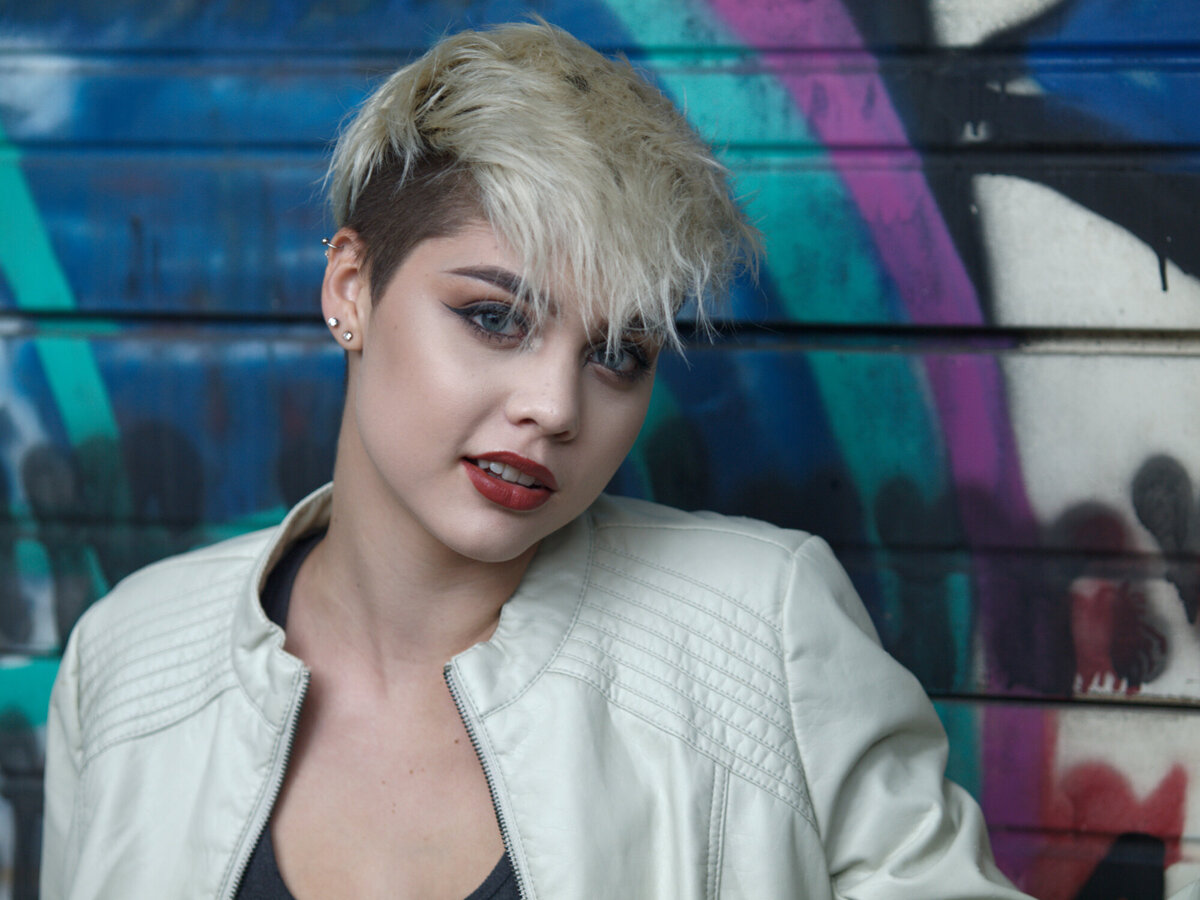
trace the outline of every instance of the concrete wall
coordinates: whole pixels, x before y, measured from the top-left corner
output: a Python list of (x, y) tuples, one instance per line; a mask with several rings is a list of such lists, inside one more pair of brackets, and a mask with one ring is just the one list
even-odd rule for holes
[[(1200, 643), (1195, 622), (1200, 592), (1200, 243), (1194, 238), (1200, 198), (1200, 7), (1191, 0), (542, 0), (533, 9), (604, 50), (625, 52), (647, 71), (721, 149), (770, 252), (759, 287), (739, 285), (725, 337), (664, 365), (647, 428), (613, 489), (682, 505), (755, 515), (825, 534), (843, 556), (890, 649), (918, 673), (941, 711), (952, 741), (951, 773), (982, 800), (1002, 869), (1040, 899), (1155, 898), (1200, 872)], [(182, 0), (0, 5), (0, 797), (0, 895), (35, 896), (44, 711), (59, 648), (77, 614), (122, 576), (151, 559), (269, 522), (329, 473), (340, 399), (341, 356), (322, 326), (317, 301), (327, 223), (318, 189), (328, 138), (368, 85), (449, 28), (517, 18), (524, 9), (499, 0)]]

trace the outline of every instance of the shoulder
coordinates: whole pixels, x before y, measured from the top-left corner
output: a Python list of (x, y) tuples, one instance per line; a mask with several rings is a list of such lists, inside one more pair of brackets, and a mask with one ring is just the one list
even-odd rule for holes
[(736, 619), (748, 614), (775, 629), (786, 629), (811, 612), (841, 620), (876, 640), (874, 628), (847, 574), (824, 539), (799, 530), (786, 529), (758, 520), (703, 511), (688, 512), (641, 500), (603, 496), (592, 506), (591, 584), (619, 583), (651, 602), (672, 602), (684, 595), (690, 604), (703, 597), (705, 606), (725, 612), (737, 611)]
[(64, 659), (73, 678), (85, 758), (123, 740), (175, 722), (235, 684), (229, 651), (234, 610), (239, 596), (251, 588), (252, 575), (273, 534), (273, 529), (243, 536), (157, 562), (126, 577), (107, 595), (83, 614), (72, 633), (68, 658)]
[(110, 637), (126, 628), (138, 634), (158, 619), (186, 617), (189, 612), (213, 603), (227, 602), (244, 582), (275, 529), (265, 529), (161, 560), (136, 571), (120, 581), (110, 593), (87, 610), (76, 625), (78, 640), (86, 644), (102, 634)]
[(824, 559), (840, 571), (823, 541), (804, 532), (780, 528), (760, 521), (702, 512), (685, 512), (641, 501), (603, 497), (591, 508), (591, 537), (587, 583), (572, 628), (550, 670), (583, 681), (640, 722), (673, 735), (812, 820), (791, 711), (788, 661), (796, 655), (797, 637), (788, 633), (808, 607), (827, 605), (833, 573), (823, 571)]
[(693, 554), (696, 546), (703, 546), (723, 553), (758, 552), (773, 556), (781, 554), (788, 556), (813, 536), (806, 532), (782, 528), (760, 520), (705, 511), (685, 511), (655, 503), (631, 498), (602, 495), (590, 509), (596, 539), (611, 543), (639, 543), (651, 545), (661, 554), (680, 553)]
[(762, 521), (707, 512), (687, 512), (649, 502), (625, 498), (602, 496), (592, 508), (594, 562), (600, 566), (619, 567), (631, 573), (648, 570), (675, 574), (694, 587), (706, 586), (722, 593), (733, 593), (740, 597), (777, 595), (792, 577), (798, 558), (805, 565), (808, 557), (820, 558), (829, 551), (823, 541), (805, 532), (781, 528)]

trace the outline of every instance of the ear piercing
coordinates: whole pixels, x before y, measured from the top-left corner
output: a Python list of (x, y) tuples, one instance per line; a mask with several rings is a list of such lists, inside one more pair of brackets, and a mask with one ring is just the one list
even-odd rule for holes
[[(336, 317), (330, 317), (326, 319), (327, 325), (332, 329), (336, 329), (340, 323)], [(341, 336), (347, 342), (353, 338), (353, 333), (346, 329)]]
[[(345, 245), (335, 245), (327, 238), (321, 238), (322, 244), (326, 246), (326, 256), (328, 257), (331, 250), (340, 250)], [(326, 323), (330, 329), (337, 329), (340, 323), (338, 318), (331, 316), (326, 319)], [(348, 342), (353, 339), (353, 334), (349, 329), (342, 332), (341, 336), (344, 341)]]
[[(331, 242), (330, 239), (322, 237), (321, 242), (326, 248), (327, 258), (332, 250), (340, 250), (345, 245), (337, 245)], [(331, 316), (325, 320), (330, 329), (336, 329), (340, 323), (337, 318)], [(353, 337), (353, 333), (347, 329), (341, 335), (343, 340), (349, 342)]]

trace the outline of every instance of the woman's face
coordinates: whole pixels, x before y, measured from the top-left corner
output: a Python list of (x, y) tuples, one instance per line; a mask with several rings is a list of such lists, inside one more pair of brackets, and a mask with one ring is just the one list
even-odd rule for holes
[(406, 537), (481, 562), (513, 560), (577, 516), (597, 497), (630, 449), (643, 422), (652, 389), (657, 345), (630, 341), (611, 357), (604, 352), (602, 322), (585, 329), (575, 297), (551, 294), (554, 313), (535, 331), (517, 304), (518, 260), (487, 225), (477, 224), (448, 237), (419, 243), (397, 270), (373, 309), (364, 277), (354, 284), (357, 337), (350, 358), (347, 417), (338, 457), (348, 450), (361, 503), (370, 503), (384, 522), (399, 524)]

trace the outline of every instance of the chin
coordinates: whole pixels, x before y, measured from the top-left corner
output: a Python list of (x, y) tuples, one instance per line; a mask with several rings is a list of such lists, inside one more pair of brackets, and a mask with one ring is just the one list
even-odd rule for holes
[(445, 527), (438, 536), (445, 545), (462, 556), (483, 563), (508, 563), (522, 556), (575, 519), (586, 507), (574, 508), (575, 504), (558, 505), (552, 502), (532, 512), (514, 512), (492, 508), (476, 511), (455, 523), (444, 521)]
[(453, 551), (466, 558), (483, 563), (506, 563), (517, 559), (539, 543), (547, 535), (541, 534), (531, 535), (527, 533), (519, 535), (511, 533), (505, 534), (505, 529), (497, 527), (475, 535), (464, 536), (459, 541), (445, 541), (446, 545)]

